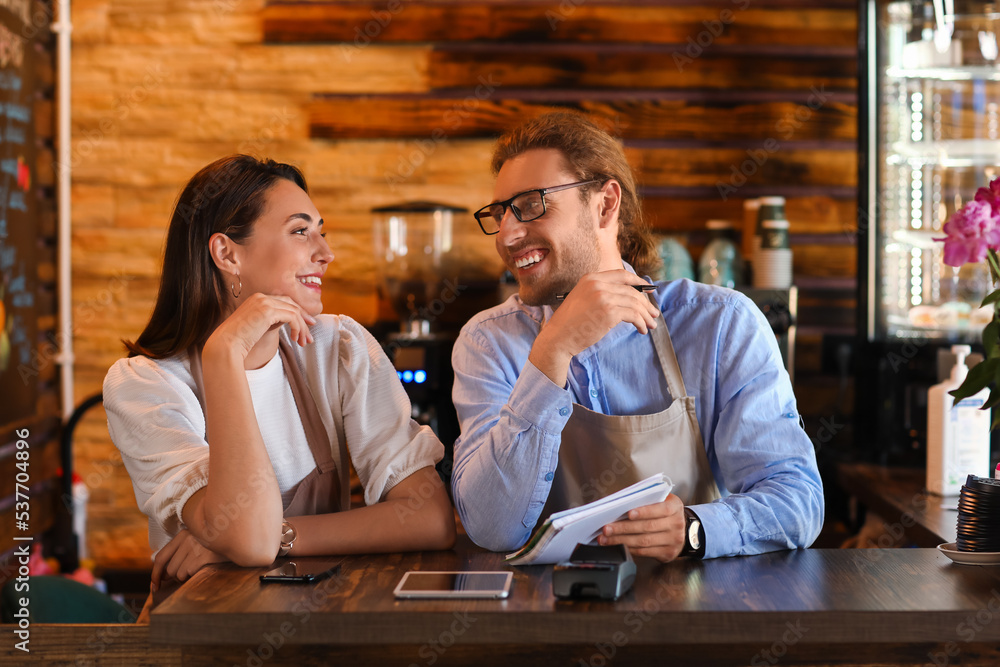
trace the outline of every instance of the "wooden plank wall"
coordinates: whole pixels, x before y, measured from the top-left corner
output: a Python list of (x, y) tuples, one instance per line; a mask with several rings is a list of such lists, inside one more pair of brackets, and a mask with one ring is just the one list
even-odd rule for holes
[[(743, 199), (768, 194), (787, 196), (801, 311), (796, 390), (812, 436), (820, 419), (838, 412), (843, 396), (836, 382), (820, 373), (821, 336), (853, 331), (856, 183), (856, 5), (853, 1), (759, 0), (668, 0), (434, 1), (396, 0), (281, 3), (262, 0), (156, 3), (133, 0), (82, 0), (74, 3), (73, 62), (73, 240), (74, 308), (91, 312), (76, 326), (77, 401), (100, 389), (104, 374), (123, 351), (118, 339), (137, 335), (148, 317), (155, 295), (166, 222), (179, 189), (202, 166), (226, 153), (249, 152), (295, 163), (304, 169), (313, 198), (328, 223), (328, 238), (336, 256), (324, 282), (325, 307), (371, 325), (389, 310), (376, 297), (371, 208), (405, 201), (434, 200), (474, 209), (491, 200), (490, 150), (495, 136), (511, 124), (549, 108), (581, 109), (623, 138), (657, 229), (685, 235), (696, 255), (704, 242), (703, 225), (708, 218), (740, 219)], [(132, 488), (98, 409), (78, 429), (77, 466), (90, 482), (90, 549), (100, 564), (149, 567), (145, 520), (135, 507)], [(480, 234), (470, 217), (461, 242), (469, 264), (500, 275), (492, 240)]]
[(800, 289), (798, 396), (806, 415), (834, 415), (850, 404), (841, 385), (820, 376), (822, 335), (853, 333), (856, 260), (857, 23), (855, 2), (764, 1), (760, 2), (605, 2), (564, 0), (560, 2), (269, 2), (264, 12), (264, 38), (269, 44), (336, 45), (346, 63), (369, 49), (420, 48), (427, 84), (421, 90), (366, 90), (355, 93), (327, 93), (319, 85), (308, 110), (310, 136), (333, 142), (367, 140), (372, 153), (398, 151), (397, 140), (431, 148), (448, 144), (453, 162), (447, 173), (434, 173), (406, 163), (384, 177), (389, 186), (418, 181), (429, 195), (466, 175), (471, 188), (480, 157), (499, 133), (526, 118), (557, 108), (581, 110), (622, 139), (639, 178), (647, 212), (657, 231), (680, 235), (697, 259), (706, 238), (702, 229), (707, 218), (741, 219), (744, 199), (764, 195), (784, 195), (791, 226), (795, 280)]
[[(37, 0), (30, 6), (29, 19), (12, 38), (22, 40), (26, 48), (33, 48), (35, 97), (33, 114), (36, 143), (36, 169), (33, 178), (31, 195), (37, 197), (37, 220), (33, 220), (37, 234), (35, 257), (37, 267), (35, 301), (37, 320), (36, 355), (18, 371), (25, 386), (2, 386), (0, 395), (10, 397), (30, 383), (36, 384), (37, 396), (33, 412), (22, 416), (10, 423), (0, 424), (0, 585), (16, 574), (18, 565), (12, 554), (17, 546), (29, 542), (15, 542), (14, 537), (32, 535), (37, 543), (54, 522), (61, 493), (57, 471), (60, 464), (61, 410), (59, 392), (59, 366), (56, 362), (59, 347), (56, 284), (56, 243), (57, 231), (54, 160), (54, 85), (55, 41), (50, 29), (52, 2)], [(24, 498), (17, 496), (17, 474), (27, 472), (29, 477), (29, 532), (18, 531), (15, 519), (25, 509), (16, 504)], [(27, 465), (17, 458), (19, 440), (24, 432), (29, 433), (25, 441), (29, 443)], [(8, 10), (17, 11), (16, 5)]]

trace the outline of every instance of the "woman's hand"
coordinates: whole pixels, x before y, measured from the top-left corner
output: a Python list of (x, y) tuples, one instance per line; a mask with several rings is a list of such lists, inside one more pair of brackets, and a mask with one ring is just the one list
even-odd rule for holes
[(227, 562), (227, 558), (216, 553), (204, 546), (186, 529), (182, 529), (173, 539), (158, 552), (155, 558), (152, 573), (152, 591), (156, 592), (162, 581), (169, 579), (184, 581), (204, 566), (212, 563)]
[(244, 359), (266, 333), (285, 324), (289, 325), (291, 339), (302, 346), (314, 341), (308, 327), (316, 323), (316, 319), (304, 310), (290, 297), (257, 293), (250, 296), (216, 328), (206, 343), (205, 348), (233, 351), (240, 354)]

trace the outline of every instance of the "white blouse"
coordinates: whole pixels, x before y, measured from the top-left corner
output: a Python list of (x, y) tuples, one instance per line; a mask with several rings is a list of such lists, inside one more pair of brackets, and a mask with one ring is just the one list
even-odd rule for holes
[[(411, 420), (411, 404), (390, 361), (369, 331), (347, 316), (321, 315), (310, 329), (315, 341), (304, 348), (292, 342), (291, 348), (314, 398), (329, 437), (333, 459), (341, 466), (334, 414), (341, 416), (350, 457), (365, 491), (365, 502), (370, 505), (380, 501), (395, 484), (420, 469), (434, 464), (443, 458), (444, 448), (430, 428)], [(182, 528), (182, 509), (191, 495), (207, 484), (209, 455), (205, 420), (186, 353), (162, 361), (140, 356), (116, 361), (106, 377), (103, 390), (109, 431), (131, 478), (139, 508), (149, 517), (150, 545), (157, 552)], [(283, 415), (270, 413), (267, 405), (258, 406), (258, 395), (252, 391), (259, 427), (278, 479), (285, 484), (301, 472), (301, 444), (287, 451), (289, 428), (303, 431), (295, 405)], [(256, 384), (254, 376), (268, 366), (249, 373), (248, 382)], [(288, 341), (287, 327), (280, 334)], [(284, 440), (273, 442), (278, 433)]]

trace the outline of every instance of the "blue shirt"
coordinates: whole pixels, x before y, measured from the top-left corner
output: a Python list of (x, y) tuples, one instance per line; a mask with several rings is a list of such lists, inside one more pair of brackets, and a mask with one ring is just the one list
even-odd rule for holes
[[(478, 314), (464, 326), (453, 350), (454, 385), (453, 396), (463, 435), (456, 441), (452, 484), (455, 503), (468, 536), (479, 545), (495, 551), (512, 551), (526, 542), (544, 506), (558, 462), (561, 433), (572, 412), (574, 402), (596, 412), (614, 415), (652, 414), (666, 409), (672, 401), (650, 336), (640, 334), (632, 324), (621, 323), (596, 344), (572, 358), (566, 387), (557, 386), (527, 359), (542, 322), (552, 316), (552, 307), (526, 307), (516, 294), (502, 304)], [(706, 558), (810, 546), (820, 531), (824, 516), (823, 490), (812, 443), (801, 427), (792, 388), (774, 336), (758, 307), (740, 292), (681, 280), (658, 283), (654, 294), (673, 343), (687, 393), (696, 398), (696, 414), (712, 471), (723, 497), (711, 503), (691, 507), (701, 520), (706, 534)]]

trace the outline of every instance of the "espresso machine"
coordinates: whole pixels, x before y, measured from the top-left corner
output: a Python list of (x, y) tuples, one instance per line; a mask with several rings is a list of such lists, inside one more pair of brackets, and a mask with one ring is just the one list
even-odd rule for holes
[(431, 427), (445, 445), (446, 456), (437, 469), (444, 479), (450, 479), (453, 444), (459, 433), (458, 421), (451, 398), (453, 379), (451, 352), (458, 333), (466, 321), (478, 312), (497, 304), (502, 270), (491, 241), (480, 233), (467, 209), (429, 201), (416, 201), (372, 209), (375, 259), (380, 300), (391, 305), (391, 316), (380, 318), (373, 331), (394, 366), (412, 405), (414, 419)]

